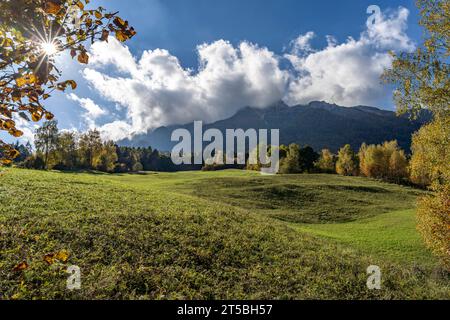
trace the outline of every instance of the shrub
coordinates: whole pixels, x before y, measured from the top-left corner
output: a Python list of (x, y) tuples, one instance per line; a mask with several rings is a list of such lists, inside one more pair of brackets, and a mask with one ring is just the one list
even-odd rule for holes
[(143, 171), (143, 165), (139, 162), (138, 162), (134, 164), (132, 170), (135, 172)]

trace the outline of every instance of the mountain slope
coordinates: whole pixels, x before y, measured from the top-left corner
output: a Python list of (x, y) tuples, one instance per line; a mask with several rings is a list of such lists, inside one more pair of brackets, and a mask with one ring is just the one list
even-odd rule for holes
[[(409, 151), (411, 142), (411, 135), (421, 127), (426, 119), (411, 121), (405, 116), (399, 117), (393, 112), (365, 106), (350, 107), (343, 107), (323, 102), (312, 102), (307, 105), (287, 106), (283, 101), (265, 109), (247, 107), (243, 108), (233, 116), (227, 119), (204, 125), (204, 130), (211, 128), (217, 128), (223, 132), (227, 129), (280, 129), (280, 144), (297, 143), (301, 145), (309, 145), (318, 151), (324, 148), (328, 148), (335, 152), (348, 142), (354, 149), (358, 149), (363, 142), (373, 144), (396, 139), (402, 148)], [(172, 130), (179, 128), (185, 128), (193, 133), (193, 123), (185, 125), (162, 127), (146, 134), (136, 136), (129, 140), (120, 141), (119, 145), (139, 147), (150, 146), (162, 151), (169, 151), (176, 143), (170, 141)]]

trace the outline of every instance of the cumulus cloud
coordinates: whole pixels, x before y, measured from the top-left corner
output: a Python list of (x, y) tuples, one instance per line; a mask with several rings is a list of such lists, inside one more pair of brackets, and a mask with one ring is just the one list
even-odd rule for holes
[(310, 53), (314, 51), (311, 45), (310, 41), (316, 37), (315, 32), (311, 31), (310, 31), (303, 35), (299, 35), (295, 40), (291, 41), (291, 48), (292, 54), (299, 55), (304, 55)]
[(300, 36), (302, 45), (308, 51), (306, 55), (298, 52), (298, 47), (285, 56), (292, 64), (297, 73), (292, 77), (286, 97), (287, 103), (307, 103), (313, 100), (322, 100), (339, 104), (344, 106), (365, 105), (375, 105), (384, 97), (390, 95), (388, 89), (380, 83), (380, 76), (385, 68), (389, 67), (391, 63), (391, 58), (387, 51), (392, 50), (410, 51), (414, 49), (414, 45), (405, 32), (407, 27), (408, 9), (400, 8), (399, 10), (388, 14), (381, 14), (374, 25), (369, 25), (367, 30), (357, 40), (350, 38), (344, 43), (338, 44), (334, 38), (327, 36), (328, 46), (322, 50), (311, 51), (309, 44), (303, 42), (307, 40), (311, 41), (311, 37)]
[(111, 122), (97, 128), (97, 129), (100, 133), (101, 137), (105, 140), (119, 141), (120, 140), (127, 138), (131, 138), (131, 134), (133, 131), (133, 127), (132, 129), (131, 125), (124, 121), (116, 120), (118, 121)]
[[(289, 52), (279, 56), (266, 48), (245, 41), (236, 46), (224, 40), (198, 46), (199, 67), (195, 70), (183, 68), (177, 57), (162, 49), (144, 51), (141, 57), (134, 57), (128, 48), (112, 38), (107, 42), (93, 44), (91, 51), (91, 65), (83, 71), (84, 78), (107, 100), (116, 103), (126, 110), (127, 117), (103, 126), (104, 134), (119, 139), (146, 132), (159, 126), (183, 123), (198, 120), (209, 122), (229, 117), (245, 105), (263, 108), (282, 99), (293, 105), (307, 103), (313, 100), (322, 100), (348, 106), (362, 104), (373, 105), (390, 94), (380, 83), (380, 76), (385, 67), (390, 65), (389, 50), (412, 50), (415, 46), (406, 34), (408, 9), (400, 8), (394, 11), (382, 14), (378, 17), (375, 25), (371, 25), (356, 39), (350, 38), (341, 44), (332, 36), (327, 36), (327, 47), (315, 50), (310, 42), (316, 35), (312, 31), (300, 36), (291, 43)], [(281, 61), (288, 61), (292, 67), (284, 68)]]
[(89, 129), (93, 129), (97, 127), (96, 123), (96, 119), (109, 113), (106, 110), (97, 105), (92, 99), (86, 98), (81, 98), (74, 94), (71, 93), (66, 96), (71, 100), (77, 102), (85, 111), (82, 116), (84, 119)]
[[(178, 59), (165, 50), (160, 49), (145, 51), (139, 61), (135, 61), (128, 49), (119, 44), (112, 37), (108, 43), (100, 43), (93, 46), (93, 65), (100, 68), (107, 65), (114, 66), (118, 75), (114, 76), (103, 73), (97, 69), (88, 68), (84, 70), (84, 76), (103, 97), (126, 108), (130, 127), (134, 133), (143, 133), (150, 129), (163, 125), (188, 122), (194, 120), (212, 121), (228, 117), (244, 106), (248, 105), (263, 108), (283, 98), (288, 80), (288, 73), (280, 69), (278, 57), (267, 49), (245, 42), (241, 43), (237, 48), (223, 40), (199, 46), (198, 51), (200, 65), (196, 73), (181, 66)], [(109, 45), (116, 48), (117, 58), (106, 53), (111, 51), (106, 49)]]

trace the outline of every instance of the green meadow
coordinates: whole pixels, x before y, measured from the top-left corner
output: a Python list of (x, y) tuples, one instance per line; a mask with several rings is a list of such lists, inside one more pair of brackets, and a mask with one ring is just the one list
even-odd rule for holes
[[(415, 202), (424, 191), (358, 177), (343, 177), (335, 175), (294, 175), (262, 176), (255, 172), (237, 171), (128, 174), (70, 173), (7, 169), (0, 175), (0, 299), (450, 299), (449, 275), (424, 246), (415, 227)], [(366, 285), (367, 277), (366, 270), (369, 265), (378, 265), (382, 272), (382, 290), (369, 290)], [(81, 290), (66, 289), (67, 268), (72, 264), (81, 269)]]

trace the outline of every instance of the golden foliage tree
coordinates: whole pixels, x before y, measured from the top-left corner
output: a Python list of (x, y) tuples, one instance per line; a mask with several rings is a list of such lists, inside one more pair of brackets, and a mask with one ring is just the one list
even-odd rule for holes
[[(113, 35), (120, 41), (125, 41), (137, 34), (132, 27), (115, 13), (107, 13), (104, 8), (88, 9), (89, 0), (1, 0), (0, 7), (0, 130), (6, 131), (14, 137), (21, 137), (24, 133), (16, 127), (14, 116), (19, 116), (26, 120), (38, 122), (44, 117), (48, 120), (53, 119), (53, 115), (44, 108), (44, 100), (48, 99), (55, 90), (65, 91), (68, 87), (75, 89), (78, 85), (72, 80), (61, 81), (61, 73), (55, 64), (54, 53), (67, 51), (82, 64), (87, 64), (90, 59), (85, 46), (86, 42), (107, 41), (109, 35)], [(19, 153), (0, 139), (0, 164), (9, 164)]]
[(424, 186), (435, 184), (431, 187), (437, 188), (441, 185), (450, 184), (450, 117), (439, 117), (431, 123), (423, 127), (413, 136), (411, 165), (410, 163), (411, 173), (411, 178), (414, 183)]
[(420, 24), (424, 28), (425, 40), (414, 52), (395, 55), (391, 69), (387, 70), (384, 75), (385, 80), (396, 85), (394, 96), (399, 113), (409, 112), (413, 116), (419, 114), (421, 110), (426, 109), (431, 111), (433, 115), (433, 122), (420, 130), (413, 138), (413, 153), (411, 165), (412, 179), (419, 183), (431, 185), (431, 189), (435, 193), (421, 199), (418, 212), (419, 218), (419, 223), (418, 227), (426, 243), (446, 264), (450, 269), (450, 243), (449, 200), (450, 183), (448, 178), (450, 174), (450, 170), (448, 154), (450, 149), (449, 128), (450, 120), (450, 67), (449, 63), (450, 51), (450, 2), (446, 0), (417, 0), (421, 16)]
[(358, 160), (354, 152), (349, 144), (347, 144), (339, 150), (338, 155), (338, 159), (336, 165), (336, 172), (341, 175), (348, 176), (357, 175), (358, 173)]
[(336, 163), (335, 156), (331, 151), (327, 149), (323, 149), (321, 152), (319, 160), (315, 163), (316, 168), (322, 172), (327, 173), (335, 173), (336, 167)]
[(380, 145), (369, 145), (363, 144), (360, 149), (358, 154), (359, 158), (359, 164), (360, 172), (363, 176), (379, 179), (396, 182), (398, 183), (408, 178), (408, 161), (404, 151), (399, 148), (397, 141), (390, 141)]
[(418, 213), (418, 228), (426, 244), (435, 254), (441, 258), (445, 266), (450, 270), (450, 189), (450, 185), (443, 185), (437, 190), (435, 195), (423, 197), (419, 200)]

